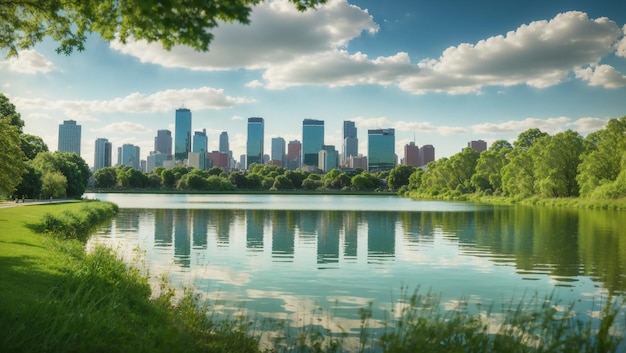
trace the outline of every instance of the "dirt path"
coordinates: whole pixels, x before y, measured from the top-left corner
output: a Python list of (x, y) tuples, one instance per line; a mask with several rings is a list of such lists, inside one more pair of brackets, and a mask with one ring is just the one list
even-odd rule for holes
[(20, 198), (19, 202), (11, 201), (0, 201), (0, 208), (17, 207), (34, 205), (49, 204), (58, 203), (81, 202), (81, 200), (63, 199), (41, 200), (32, 200), (26, 199), (23, 203)]

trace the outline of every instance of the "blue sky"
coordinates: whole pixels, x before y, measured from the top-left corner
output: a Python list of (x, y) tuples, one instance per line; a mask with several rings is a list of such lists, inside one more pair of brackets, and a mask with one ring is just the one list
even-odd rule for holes
[(535, 127), (552, 134), (571, 128), (584, 135), (602, 128), (608, 119), (626, 115), (626, 2), (610, 0), (592, 1), (555, 1), (533, 0), (521, 2), (444, 0), (432, 1), (329, 0), (328, 5), (301, 14), (285, 1), (266, 1), (253, 10), (250, 25), (221, 24), (208, 53), (200, 53), (181, 46), (165, 52), (159, 45), (141, 42), (107, 43), (95, 35), (89, 38), (85, 51), (67, 56), (55, 54), (56, 43), (46, 41), (12, 59), (4, 59), (6, 52), (0, 53), (0, 90), (10, 98), (26, 122), (25, 132), (43, 137), (51, 150), (56, 150), (58, 125), (69, 118), (82, 125), (82, 157), (92, 166), (95, 138), (109, 138), (115, 149), (125, 143), (140, 145), (143, 159), (153, 147), (157, 129), (174, 129), (174, 110), (182, 106), (192, 109), (194, 130), (207, 129), (210, 150), (217, 150), (220, 131), (227, 131), (235, 158), (245, 152), (246, 118), (259, 115), (265, 119), (265, 151), (269, 154), (271, 137), (301, 140), (302, 120), (308, 118), (325, 120), (325, 142), (341, 148), (342, 120), (354, 120), (358, 126), (359, 152), (367, 155), (367, 129), (396, 128), (396, 153), (401, 159), (405, 143), (434, 144), (437, 158), (450, 156), (464, 148), (469, 140), (514, 140), (520, 132)]

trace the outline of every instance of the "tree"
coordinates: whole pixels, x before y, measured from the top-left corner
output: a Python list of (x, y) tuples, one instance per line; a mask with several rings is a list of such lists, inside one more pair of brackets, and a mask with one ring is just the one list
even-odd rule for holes
[(622, 170), (621, 163), (622, 156), (626, 153), (626, 116), (619, 119), (613, 119), (609, 120), (605, 128), (590, 134), (585, 138), (584, 145), (585, 150), (581, 156), (581, 162), (579, 166), (577, 178), (580, 188), (580, 192), (581, 196), (590, 196), (599, 186), (608, 184), (614, 182)]
[(279, 175), (274, 179), (274, 183), (271, 189), (272, 190), (290, 190), (294, 188), (294, 186), (291, 180), (284, 175)]
[(396, 190), (405, 185), (409, 185), (409, 178), (415, 170), (415, 168), (411, 166), (407, 165), (398, 165), (393, 168), (390, 172), (387, 180), (389, 189)]
[(42, 174), (29, 164), (28, 163), (26, 166), (26, 171), (23, 175), (20, 184), (16, 188), (15, 195), (25, 195), (28, 197), (36, 198), (41, 196), (42, 184)]
[(511, 144), (504, 140), (497, 140), (491, 145), (489, 149), (480, 153), (476, 166), (476, 172), (471, 178), (472, 185), (478, 190), (483, 191), (490, 190), (493, 192), (500, 192), (502, 189), (502, 169), (508, 162), (507, 155), (512, 149)]
[(45, 198), (52, 197), (56, 197), (65, 196), (66, 194), (67, 178), (60, 172), (58, 171), (46, 172), (42, 177), (42, 193)]
[(0, 116), (0, 191), (10, 195), (14, 192), (14, 188), (21, 182), (22, 175), (26, 170), (26, 166), (23, 153), (20, 147), (19, 133), (17, 127), (9, 123), (10, 119)]
[[(180, 0), (176, 1), (164, 0), (125, 1), (115, 0), (84, 0), (80, 1), (48, 0), (44, 1), (17, 0), (1, 2), (0, 10), (0, 48), (9, 50), (8, 56), (17, 55), (18, 50), (30, 48), (48, 36), (60, 44), (56, 51), (68, 55), (75, 50), (83, 51), (88, 33), (96, 33), (107, 42), (117, 39), (124, 43), (131, 38), (161, 43), (163, 47), (169, 50), (175, 45), (187, 45), (197, 50), (206, 51), (213, 37), (211, 31), (222, 22), (237, 22), (248, 24), (252, 6), (257, 5), (262, 0)], [(301, 11), (325, 2), (327, 0), (289, 0)]]
[(577, 172), (580, 161), (580, 156), (583, 150), (583, 138), (579, 133), (571, 130), (567, 130), (553, 136), (544, 148), (540, 152), (540, 157), (536, 163), (537, 173), (537, 180), (539, 191), (543, 196), (550, 197), (569, 197), (578, 196), (579, 192), (579, 188), (576, 179)]
[(531, 129), (520, 134), (518, 139), (514, 144), (514, 149), (507, 154), (508, 163), (502, 168), (502, 189), (506, 194), (514, 196), (527, 197), (537, 194), (537, 164), (542, 150), (547, 144), (551, 138), (547, 133), (542, 133), (537, 129)]
[(44, 177), (50, 173), (59, 172), (66, 177), (66, 194), (68, 197), (79, 198), (83, 195), (90, 176), (90, 171), (88, 165), (81, 157), (74, 153), (63, 153), (58, 151), (53, 153), (47, 152), (39, 153), (32, 162), (33, 167), (40, 171)]
[[(9, 125), (16, 126), (18, 134), (22, 134), (22, 129), (24, 125), (24, 121), (21, 119), (21, 115), (15, 110), (15, 107), (8, 99), (4, 94), (0, 93), (0, 119), (6, 119)], [(2, 15), (2, 6), (0, 6), (0, 24), (4, 18)], [(2, 40), (2, 26), (0, 25), (0, 44)]]
[(176, 183), (176, 177), (174, 173), (171, 169), (165, 169), (161, 174), (161, 182), (164, 187), (169, 188), (173, 188)]
[(117, 175), (116, 168), (112, 167), (105, 167), (97, 170), (94, 174), (94, 182), (96, 187), (103, 188), (114, 188), (117, 184)]
[(48, 147), (45, 143), (41, 137), (33, 135), (27, 134), (20, 134), (20, 145), (23, 152), (27, 160), (31, 160), (35, 158), (39, 152), (47, 152), (49, 151)]

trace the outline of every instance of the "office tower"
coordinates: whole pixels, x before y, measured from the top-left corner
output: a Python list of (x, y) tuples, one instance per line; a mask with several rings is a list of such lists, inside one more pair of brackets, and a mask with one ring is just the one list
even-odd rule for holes
[(191, 137), (192, 115), (190, 110), (185, 108), (176, 109), (175, 120), (175, 142), (174, 151), (176, 160), (183, 160), (187, 158), (189, 152), (191, 152)]
[(63, 123), (59, 125), (58, 136), (58, 152), (71, 152), (75, 153), (80, 156), (81, 148), (81, 125), (77, 125), (76, 121), (72, 120), (65, 120)]
[(140, 148), (132, 144), (125, 144), (121, 146), (123, 147), (118, 148), (118, 154), (119, 152), (118, 158), (119, 164), (131, 167), (137, 170), (140, 170)]
[(219, 137), (219, 152), (226, 153), (228, 153), (230, 149), (229, 146), (229, 141), (228, 134), (226, 131), (222, 131)]
[(169, 156), (172, 154), (172, 136), (170, 130), (158, 130), (155, 139), (154, 151), (159, 152), (164, 155)]
[(482, 140), (475, 140), (468, 142), (468, 147), (469, 147), (475, 150), (480, 153), (481, 152), (486, 150), (487, 149), (487, 145), (486, 141)]
[(435, 148), (431, 145), (423, 145), (420, 149), (420, 166), (423, 166), (435, 160)]
[(285, 153), (285, 142), (284, 138), (280, 137), (275, 137), (277, 138), (272, 138), (271, 143), (271, 159), (270, 163), (274, 165), (282, 166), (286, 166), (285, 159), (286, 154)]
[(168, 160), (169, 155), (166, 155), (158, 151), (151, 151), (149, 155), (147, 156), (146, 165), (146, 172), (149, 173), (157, 167), (163, 167), (166, 160)]
[(419, 147), (415, 145), (415, 144), (412, 140), (410, 143), (404, 146), (404, 164), (407, 165), (411, 166), (416, 167), (420, 166), (419, 153)]
[(338, 167), (338, 152), (336, 150), (334, 145), (323, 145), (322, 150), (319, 151), (318, 156), (319, 163), (318, 168), (323, 171), (326, 172)]
[(193, 145), (192, 152), (199, 153), (205, 153), (207, 152), (208, 144), (208, 139), (206, 133), (206, 129), (203, 129), (203, 131), (196, 131), (194, 132), (193, 141)]
[(112, 159), (112, 144), (105, 138), (98, 138), (95, 142), (94, 165), (94, 172), (102, 168), (107, 167), (111, 167)]
[(225, 153), (218, 151), (213, 151), (207, 154), (207, 160), (209, 161), (210, 167), (229, 168), (230, 158), (230, 156), (226, 153)]
[(259, 117), (252, 117), (248, 119), (247, 138), (246, 169), (247, 168), (254, 163), (263, 164), (264, 148), (264, 122), (263, 118)]
[(324, 121), (312, 119), (304, 119), (303, 123), (302, 142), (302, 165), (313, 166), (318, 167), (318, 154), (324, 144)]
[(301, 163), (301, 154), (302, 146), (299, 140), (293, 140), (288, 143), (287, 150), (287, 169), (294, 170), (299, 168)]
[(353, 121), (344, 121), (343, 124), (343, 164), (347, 166), (347, 161), (353, 156), (358, 156), (358, 146), (357, 129)]
[(396, 158), (395, 153), (395, 131), (392, 127), (388, 129), (380, 129), (368, 130), (368, 170), (371, 172), (376, 172), (386, 170), (391, 170), (395, 165)]

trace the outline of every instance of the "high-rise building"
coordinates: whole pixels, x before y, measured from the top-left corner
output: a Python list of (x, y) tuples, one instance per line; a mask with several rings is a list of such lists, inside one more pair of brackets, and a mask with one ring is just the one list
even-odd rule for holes
[(287, 168), (291, 170), (298, 169), (300, 167), (302, 146), (299, 140), (293, 140), (289, 142), (287, 148)]
[(420, 149), (420, 166), (423, 166), (435, 160), (435, 148), (431, 145), (423, 145)]
[(153, 171), (156, 167), (163, 167), (166, 160), (167, 161), (169, 157), (169, 156), (162, 153), (158, 151), (153, 151), (147, 156), (146, 165), (146, 172), (149, 173)]
[(286, 166), (285, 142), (284, 138), (280, 137), (275, 137), (277, 138), (272, 138), (271, 143), (271, 157), (270, 164), (281, 166)]
[(81, 125), (79, 125), (73, 120), (65, 120), (63, 123), (59, 125), (58, 136), (58, 152), (71, 152), (75, 153), (80, 156), (81, 150)]
[(304, 119), (303, 123), (302, 142), (302, 165), (318, 167), (318, 154), (324, 144), (324, 120)]
[(376, 172), (386, 170), (390, 170), (394, 167), (396, 162), (395, 147), (395, 131), (392, 127), (388, 129), (380, 129), (368, 130), (368, 170), (371, 172)]
[(468, 147), (469, 147), (475, 150), (480, 153), (481, 152), (486, 150), (487, 149), (487, 145), (486, 141), (482, 140), (473, 140), (469, 142), (468, 143)]
[(226, 153), (228, 153), (230, 151), (228, 134), (226, 131), (222, 131), (219, 137), (219, 152)]
[(246, 168), (247, 169), (251, 164), (255, 163), (259, 164), (263, 164), (264, 150), (264, 119), (260, 117), (252, 117), (248, 118), (247, 139)]
[(99, 138), (95, 141), (94, 164), (94, 172), (102, 168), (107, 167), (111, 167), (112, 163), (112, 144), (105, 138)]
[(213, 151), (207, 154), (207, 159), (210, 163), (210, 167), (229, 168), (229, 162), (230, 156), (226, 153), (225, 153), (218, 151)]
[(155, 139), (154, 151), (159, 152), (164, 155), (169, 156), (172, 154), (172, 135), (170, 130), (158, 130)]
[(140, 170), (140, 148), (132, 144), (125, 144), (121, 146), (123, 147), (118, 148), (118, 160), (120, 165), (129, 166), (137, 170)]
[(206, 134), (206, 129), (203, 129), (203, 131), (196, 131), (194, 132), (193, 141), (193, 145), (192, 152), (199, 153), (205, 153), (207, 152), (208, 144), (208, 138)]
[(318, 168), (323, 171), (326, 172), (338, 167), (338, 151), (336, 150), (334, 145), (323, 145), (322, 150), (319, 151), (318, 156), (319, 163)]
[(343, 124), (343, 165), (347, 165), (347, 161), (353, 156), (358, 156), (358, 146), (357, 129), (353, 121), (344, 121)]
[(175, 118), (175, 139), (174, 152), (176, 160), (183, 160), (188, 157), (188, 153), (192, 151), (191, 146), (192, 141), (191, 137), (192, 115), (190, 110), (185, 108), (176, 109)]
[(408, 165), (410, 166), (417, 167), (421, 165), (420, 163), (419, 154), (419, 147), (414, 143), (416, 142), (411, 141), (410, 143), (404, 146), (404, 165)]

